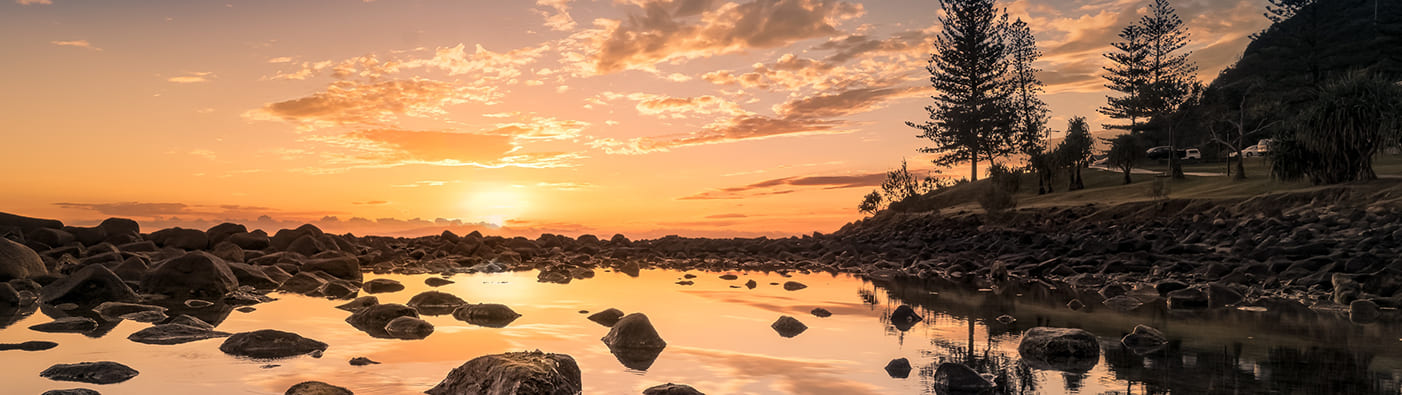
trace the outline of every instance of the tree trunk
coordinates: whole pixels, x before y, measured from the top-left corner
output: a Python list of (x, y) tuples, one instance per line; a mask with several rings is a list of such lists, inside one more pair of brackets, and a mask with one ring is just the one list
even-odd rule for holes
[(978, 164), (979, 160), (978, 156), (976, 152), (971, 152), (971, 174), (970, 181), (973, 182), (978, 180)]
[(1173, 179), (1184, 179), (1186, 178), (1182, 171), (1181, 162), (1177, 157), (1178, 155), (1176, 144), (1175, 133), (1176, 128), (1171, 125), (1169, 126), (1170, 136), (1170, 144), (1169, 163), (1170, 173)]
[(1244, 180), (1247, 178), (1244, 172), (1244, 161), (1245, 159), (1243, 151), (1239, 149), (1237, 152), (1237, 157), (1236, 172), (1233, 176), (1233, 180)]
[(1132, 184), (1131, 171), (1130, 167), (1123, 170), (1124, 178), (1125, 185)]

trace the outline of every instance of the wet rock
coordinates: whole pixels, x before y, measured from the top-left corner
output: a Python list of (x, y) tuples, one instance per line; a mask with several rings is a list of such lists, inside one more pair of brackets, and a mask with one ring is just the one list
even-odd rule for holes
[(890, 318), (891, 324), (901, 331), (905, 331), (910, 329), (917, 323), (921, 322), (923, 319), (909, 306), (904, 304), (897, 307), (891, 314)]
[(457, 296), (447, 293), (435, 291), (426, 291), (412, 297), (407, 303), (408, 306), (412, 306), (419, 312), (426, 315), (441, 315), (450, 314), (459, 307), (467, 304), (467, 302)]
[(169, 320), (166, 324), (175, 324), (211, 330), (214, 329), (214, 325), (201, 319), (185, 314), (181, 314)]
[(228, 293), (220, 300), (229, 305), (240, 306), (251, 305), (270, 302), (276, 300), (276, 299), (258, 293), (239, 290)]
[(207, 339), (232, 336), (228, 333), (210, 330), (210, 328), (180, 324), (162, 324), (149, 327), (133, 333), (127, 337), (132, 341), (145, 344), (168, 345), (180, 344)]
[(455, 283), (453, 281), (438, 277), (430, 277), (425, 280), (425, 284), (433, 287), (437, 287)]
[(609, 309), (593, 314), (587, 317), (588, 319), (606, 327), (612, 327), (625, 315), (622, 311), (615, 308), (609, 308)]
[(1371, 300), (1358, 299), (1350, 303), (1349, 308), (1349, 317), (1352, 322), (1363, 324), (1371, 323), (1377, 321), (1381, 314), (1378, 305)]
[(807, 285), (794, 281), (788, 281), (783, 284), (783, 289), (790, 291), (802, 290), (801, 289), (807, 288)]
[(824, 318), (829, 317), (833, 314), (831, 312), (821, 307), (816, 307), (809, 312), (816, 317)]
[(705, 394), (688, 385), (668, 383), (647, 388), (643, 391), (643, 395), (703, 395)]
[(434, 327), (432, 324), (417, 317), (405, 316), (401, 316), (393, 319), (384, 327), (384, 332), (391, 337), (401, 339), (415, 340), (425, 338), (433, 333)]
[(209, 247), (209, 239), (205, 232), (195, 229), (185, 229), (176, 227), (157, 231), (150, 234), (150, 239), (154, 241), (159, 245), (163, 247), (177, 248), (187, 250), (201, 250)]
[(1217, 283), (1211, 283), (1206, 286), (1206, 290), (1209, 300), (1209, 305), (1214, 308), (1231, 306), (1243, 301), (1243, 296), (1240, 291), (1228, 286)]
[[(248, 286), (257, 289), (268, 290), (275, 289), (282, 283), (278, 279), (274, 279), (263, 269), (245, 263), (235, 262), (226, 262), (226, 264), (234, 275), (237, 281), (240, 286)], [(280, 280), (286, 280), (286, 277)]]
[(892, 378), (904, 379), (909, 377), (912, 367), (910, 364), (908, 359), (903, 357), (903, 358), (894, 359), (890, 361), (885, 365), (884, 369), (888, 374)]
[(239, 224), (229, 223), (225, 222), (214, 226), (205, 231), (211, 245), (214, 245), (225, 241), (231, 236), (242, 233), (246, 233), (247, 231), (246, 227)]
[(261, 359), (268, 359), (285, 358), (299, 355), (310, 354), (318, 355), (328, 347), (326, 343), (303, 337), (295, 333), (267, 329), (258, 331), (238, 333), (231, 336), (223, 342), (219, 348), (223, 352), (231, 355)]
[(255, 309), (257, 308), (246, 306), (245, 307), (241, 307), (234, 310), (243, 313), (250, 313), (257, 310)]
[(25, 279), (45, 275), (48, 271), (42, 259), (32, 248), (0, 236), (0, 281), (7, 281), (11, 279)]
[(756, 288), (758, 284), (755, 280), (751, 279), (744, 284), (746, 288), (751, 289), (752, 289)]
[(345, 388), (318, 381), (307, 381), (291, 386), (283, 395), (353, 395), (353, 392)]
[(80, 382), (94, 384), (110, 384), (124, 382), (138, 375), (138, 371), (120, 363), (108, 361), (86, 362), (72, 364), (59, 364), (51, 366), (40, 373), (41, 377), (48, 378), (52, 380)]
[(1167, 295), (1167, 301), (1169, 309), (1202, 309), (1210, 306), (1210, 301), (1207, 292), (1201, 287), (1192, 287), (1169, 292)]
[(329, 276), (324, 277), (316, 272), (301, 271), (294, 275), (282, 283), (277, 289), (284, 292), (312, 295), (317, 294), (330, 282)]
[(953, 393), (978, 393), (995, 388), (994, 383), (964, 364), (956, 363), (942, 363), (936, 370), (932, 380), (937, 389)]
[(806, 325), (791, 316), (784, 315), (771, 324), (771, 328), (775, 330), (780, 336), (787, 338), (792, 338), (802, 333), (808, 329)]
[(1105, 300), (1101, 303), (1112, 310), (1119, 312), (1126, 312), (1134, 310), (1143, 305), (1143, 303), (1136, 299), (1126, 295), (1120, 295)]
[(94, 319), (86, 317), (63, 317), (47, 323), (34, 325), (29, 327), (30, 330), (49, 333), (79, 333), (92, 331), (98, 327), (98, 323)]
[(520, 317), (520, 315), (507, 306), (500, 304), (474, 304), (461, 306), (452, 313), (454, 318), (479, 326), (497, 328), (502, 328), (508, 325), (516, 319)]
[(245, 262), (246, 258), (245, 251), (240, 247), (230, 242), (220, 242), (210, 249), (211, 254), (231, 263), (238, 262)]
[(567, 270), (543, 270), (538, 274), (537, 281), (539, 282), (546, 283), (567, 284), (571, 282), (573, 278)]
[(634, 313), (625, 316), (613, 325), (609, 333), (601, 339), (620, 362), (627, 368), (646, 371), (666, 347), (666, 343), (652, 325), (646, 315), (639, 313)]
[(89, 265), (80, 269), (68, 277), (62, 278), (46, 285), (41, 290), (39, 302), (53, 305), (67, 303), (90, 306), (106, 301), (137, 302), (140, 298), (123, 280), (105, 266), (101, 265)]
[(1164, 280), (1155, 284), (1155, 290), (1163, 297), (1167, 297), (1169, 293), (1188, 288), (1188, 284), (1175, 280)]
[(57, 343), (48, 341), (28, 341), (20, 343), (0, 343), (0, 351), (16, 350), (27, 351), (39, 351), (51, 349), (57, 346)]
[(374, 296), (362, 296), (342, 305), (334, 306), (338, 309), (354, 312), (360, 311), (365, 308), (379, 304), (378, 298)]
[(1016, 322), (1016, 318), (1009, 315), (1004, 314), (1004, 315), (997, 316), (995, 320), (1000, 323), (1005, 325), (1009, 325)]
[(374, 361), (368, 358), (364, 357), (356, 357), (349, 360), (349, 364), (353, 366), (364, 366), (374, 364), (380, 364), (380, 362)]
[(640, 274), (640, 267), (639, 263), (635, 261), (629, 260), (618, 267), (617, 270), (631, 277), (638, 277)]
[(41, 395), (101, 395), (100, 393), (94, 390), (81, 388), (75, 388), (73, 389), (63, 389), (49, 390), (42, 393)]
[(117, 317), (116, 318), (120, 320), (128, 320), (145, 323), (152, 323), (165, 320), (169, 317), (162, 311), (149, 310), (145, 311), (142, 311), (124, 314)]
[(194, 298), (217, 298), (238, 288), (239, 282), (227, 264), (221, 259), (203, 251), (195, 251), (176, 258), (163, 261), (157, 264), (143, 276), (140, 287), (143, 293), (159, 294), (169, 296), (178, 300)]
[(1078, 311), (1082, 310), (1085, 306), (1083, 302), (1078, 299), (1073, 299), (1066, 304), (1067, 308), (1073, 311)]
[(1130, 334), (1123, 337), (1121, 341), (1124, 346), (1133, 352), (1138, 355), (1146, 355), (1158, 351), (1168, 344), (1168, 339), (1157, 329), (1141, 324), (1135, 327)]
[(1086, 372), (1098, 363), (1100, 352), (1099, 342), (1094, 335), (1084, 330), (1071, 328), (1034, 327), (1023, 333), (1018, 350), (1024, 362), (1035, 368), (1076, 372)]
[(575, 395), (582, 392), (581, 371), (573, 358), (563, 354), (552, 354), (537, 351), (489, 355), (475, 358), (454, 369), (436, 386), (425, 392), (431, 395), (487, 394), (503, 394)]
[(393, 338), (390, 334), (385, 331), (386, 326), (393, 320), (400, 317), (419, 317), (418, 311), (411, 307), (399, 304), (376, 304), (355, 312), (345, 320), (354, 327), (369, 334), (373, 337), (386, 338)]
[(356, 282), (363, 282), (363, 275), (357, 259), (353, 256), (339, 256), (337, 257), (323, 258), (307, 260), (302, 266), (302, 271), (321, 271), (339, 279), (348, 280)]
[(0, 306), (19, 306), (25, 302), (24, 298), (20, 294), (13, 286), (5, 282), (0, 282)]
[(190, 308), (202, 308), (211, 306), (215, 303), (209, 301), (198, 299), (190, 299), (183, 302), (184, 305)]
[(738, 276), (734, 274), (724, 274), (719, 276), (720, 279), (727, 280), (737, 280)]
[(93, 308), (92, 310), (105, 318), (110, 320), (130, 314), (151, 311), (160, 312), (164, 312), (168, 309), (165, 307), (132, 303), (120, 302), (105, 302)]
[(374, 279), (364, 283), (361, 288), (368, 293), (384, 293), (401, 291), (405, 289), (405, 286), (399, 282), (391, 279)]

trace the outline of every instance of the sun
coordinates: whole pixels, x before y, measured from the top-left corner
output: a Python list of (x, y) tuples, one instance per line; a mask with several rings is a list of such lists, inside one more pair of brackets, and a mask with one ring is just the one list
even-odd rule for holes
[(464, 203), (470, 218), (474, 220), (500, 226), (504, 225), (509, 220), (518, 218), (527, 211), (529, 204), (526, 193), (514, 188), (489, 188), (475, 191), (471, 193)]

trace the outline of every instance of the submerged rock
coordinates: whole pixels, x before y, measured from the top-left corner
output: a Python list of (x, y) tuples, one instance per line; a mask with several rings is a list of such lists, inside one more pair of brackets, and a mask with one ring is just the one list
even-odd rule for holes
[(379, 304), (378, 298), (374, 296), (362, 296), (347, 303), (335, 306), (338, 309), (354, 312), (356, 312), (371, 306)]
[(21, 343), (0, 343), (0, 351), (16, 350), (29, 351), (39, 351), (51, 349), (57, 346), (57, 343), (48, 341), (29, 341)]
[(94, 384), (110, 384), (124, 382), (138, 375), (138, 371), (120, 363), (108, 361), (86, 362), (72, 364), (59, 364), (51, 366), (40, 373), (41, 377), (59, 381), (70, 381)]
[(166, 307), (122, 302), (105, 302), (93, 308), (93, 311), (107, 319), (114, 319), (135, 313), (150, 312), (156, 312), (163, 313), (168, 310)]
[(1349, 305), (1349, 317), (1352, 322), (1362, 324), (1371, 323), (1377, 321), (1381, 315), (1378, 305), (1371, 300), (1361, 299), (1352, 301)]
[(385, 293), (401, 291), (405, 289), (405, 286), (399, 282), (394, 280), (381, 278), (379, 279), (374, 279), (366, 282), (360, 287), (368, 293)]
[(410, 340), (423, 339), (433, 333), (434, 327), (432, 324), (417, 317), (405, 316), (400, 316), (390, 321), (384, 328), (384, 332), (391, 337)]
[(306, 354), (318, 355), (328, 347), (326, 343), (303, 337), (295, 333), (281, 331), (269, 329), (234, 334), (224, 341), (219, 348), (221, 351), (231, 355), (262, 359), (284, 358)]
[(801, 289), (807, 288), (807, 285), (796, 281), (788, 281), (783, 284), (783, 289), (790, 291), (802, 290)]
[(703, 395), (705, 394), (688, 385), (668, 383), (647, 388), (643, 391), (643, 395)]
[(452, 317), (472, 324), (486, 327), (501, 328), (506, 326), (521, 316), (509, 307), (501, 304), (475, 304), (461, 306), (453, 312)]
[(908, 305), (903, 304), (897, 307), (891, 314), (890, 318), (891, 324), (901, 331), (906, 331), (910, 329), (917, 323), (921, 322), (924, 319), (919, 315)]
[(792, 338), (802, 333), (808, 329), (806, 325), (791, 316), (783, 315), (770, 325), (780, 336), (787, 338)]
[(172, 323), (152, 326), (133, 333), (127, 338), (135, 342), (147, 344), (168, 345), (181, 344), (206, 339), (231, 336), (230, 333), (215, 331), (206, 327)]
[(894, 359), (888, 362), (884, 369), (891, 378), (896, 378), (903, 379), (908, 378), (912, 368), (908, 359), (903, 357), (903, 358)]
[(447, 293), (435, 291), (426, 291), (412, 297), (406, 304), (416, 309), (420, 313), (427, 315), (443, 315), (450, 314), (459, 307), (467, 304), (466, 301), (454, 295)]
[(1091, 333), (1081, 329), (1067, 328), (1034, 327), (1024, 332), (1019, 344), (1018, 350), (1024, 361), (1034, 368), (1075, 372), (1086, 372), (1099, 362), (1100, 350), (1098, 339)]
[(744, 284), (746, 288), (751, 289), (752, 289), (756, 288), (758, 284), (755, 280), (751, 279)]
[(811, 310), (810, 313), (817, 317), (823, 318), (830, 317), (833, 313), (823, 308), (819, 307)]
[(291, 386), (283, 395), (353, 395), (352, 391), (345, 388), (318, 381), (307, 381)]
[(380, 304), (370, 306), (356, 312), (345, 320), (357, 329), (366, 332), (373, 337), (386, 338), (394, 338), (384, 329), (393, 320), (400, 317), (409, 317), (418, 318), (419, 314), (413, 307), (397, 304)]
[(1122, 344), (1137, 355), (1145, 355), (1160, 350), (1167, 344), (1168, 340), (1159, 330), (1145, 325), (1140, 324), (1135, 327), (1130, 334), (1128, 334), (1121, 339)]
[(50, 333), (78, 333), (91, 331), (97, 329), (99, 325), (94, 319), (86, 317), (63, 317), (47, 323), (30, 326), (29, 329), (36, 331)]
[(955, 393), (977, 393), (989, 390), (995, 387), (994, 383), (964, 364), (956, 363), (943, 363), (935, 370), (933, 381), (936, 388)]
[(75, 388), (73, 389), (63, 389), (49, 390), (42, 393), (41, 395), (101, 395), (100, 393), (94, 390), (82, 388)]
[(425, 284), (433, 287), (437, 287), (452, 284), (456, 282), (450, 280), (438, 277), (430, 277), (425, 280)]
[(364, 357), (356, 357), (349, 360), (349, 364), (353, 366), (362, 366), (374, 364), (380, 364), (380, 362), (374, 361), (368, 358)]
[(475, 358), (452, 370), (444, 380), (426, 392), (431, 395), (491, 394), (511, 394), (574, 395), (582, 392), (581, 371), (573, 358), (563, 354), (552, 354), (535, 351), (498, 354)]

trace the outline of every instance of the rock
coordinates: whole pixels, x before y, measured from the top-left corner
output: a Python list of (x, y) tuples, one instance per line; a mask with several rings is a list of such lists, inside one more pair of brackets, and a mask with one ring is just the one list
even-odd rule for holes
[(20, 306), (21, 304), (25, 304), (25, 298), (10, 284), (6, 282), (0, 282), (0, 306)]
[(145, 259), (134, 256), (125, 260), (111, 269), (116, 274), (124, 281), (135, 283), (139, 283), (141, 279), (150, 268), (148, 263)]
[(251, 233), (239, 233), (228, 236), (225, 240), (236, 245), (245, 250), (263, 250), (269, 248), (270, 244), (270, 240), (265, 234)]
[(643, 391), (643, 395), (703, 395), (705, 394), (688, 385), (668, 383), (647, 388)]
[(115, 317), (121, 320), (130, 320), (145, 323), (152, 323), (166, 320), (168, 317), (163, 311), (149, 310), (147, 311), (142, 311), (125, 314)]
[(75, 388), (73, 389), (65, 389), (49, 390), (42, 393), (41, 395), (101, 395), (100, 393), (94, 390), (81, 388)]
[(26, 279), (48, 274), (48, 270), (39, 255), (32, 249), (22, 244), (12, 241), (7, 238), (0, 237), (0, 281), (7, 281), (11, 279)]
[(572, 277), (568, 271), (562, 270), (542, 270), (537, 277), (537, 282), (547, 283), (568, 284), (572, 281)]
[(364, 283), (361, 288), (368, 293), (384, 293), (401, 291), (405, 289), (405, 286), (399, 282), (391, 279), (385, 279), (381, 278), (371, 280)]
[(269, 359), (284, 358), (306, 354), (313, 354), (318, 355), (328, 347), (326, 343), (303, 337), (294, 333), (268, 329), (258, 331), (238, 333), (231, 336), (223, 342), (219, 348), (222, 352), (232, 355), (260, 359)]
[(821, 307), (816, 307), (809, 312), (816, 317), (824, 318), (829, 317), (833, 314), (831, 312)]
[(426, 315), (441, 315), (450, 314), (459, 307), (467, 304), (467, 302), (457, 296), (447, 293), (435, 291), (426, 291), (413, 296), (406, 305), (414, 307), (417, 311)]
[(240, 307), (234, 310), (243, 313), (250, 313), (256, 311), (256, 308), (248, 306), (244, 306), (246, 307)]
[(438, 277), (430, 277), (425, 280), (425, 284), (433, 287), (437, 287), (455, 283), (453, 281)]
[(63, 230), (72, 234), (78, 242), (86, 246), (90, 246), (98, 244), (104, 241), (108, 236), (103, 228), (93, 227), (64, 227)]
[(724, 274), (718, 277), (721, 279), (726, 280), (737, 280), (738, 276), (734, 274)]
[(278, 231), (270, 239), (270, 244), (272, 248), (279, 250), (285, 251), (289, 249), (293, 242), (305, 236), (310, 236), (315, 237), (323, 235), (325, 233), (315, 226), (310, 224), (305, 224), (293, 230), (283, 229)]
[(239, 306), (251, 305), (270, 302), (276, 300), (276, 299), (258, 293), (239, 290), (231, 292), (225, 295), (221, 300), (225, 303), (230, 305)]
[(618, 267), (618, 271), (623, 273), (631, 277), (638, 277), (640, 274), (640, 270), (641, 268), (638, 262), (631, 260), (629, 260)]
[(75, 236), (70, 233), (60, 229), (46, 228), (38, 228), (25, 233), (26, 240), (30, 242), (36, 242), (53, 247), (60, 247), (72, 243), (76, 240)]
[(417, 317), (405, 316), (401, 316), (393, 319), (384, 327), (384, 332), (393, 338), (414, 340), (425, 338), (434, 332), (434, 325)]
[(216, 245), (227, 240), (230, 236), (248, 232), (245, 226), (239, 224), (229, 223), (226, 222), (212, 227), (205, 231), (205, 233), (209, 239), (211, 245)]
[(500, 304), (473, 304), (459, 307), (452, 314), (454, 318), (476, 325), (495, 328), (501, 328), (507, 326), (516, 319), (520, 317), (520, 315), (507, 306)]
[(683, 280), (675, 282), (675, 284), (687, 286), (692, 285), (694, 285), (694, 281), (686, 280)]
[(354, 327), (369, 334), (373, 337), (386, 338), (394, 338), (385, 331), (386, 326), (393, 320), (400, 317), (419, 317), (418, 311), (411, 307), (399, 304), (378, 304), (367, 307), (352, 314), (346, 321)]
[(1119, 312), (1126, 312), (1134, 310), (1143, 305), (1143, 303), (1132, 297), (1125, 295), (1120, 295), (1105, 300), (1101, 303), (1112, 310)]
[(159, 294), (169, 296), (178, 300), (194, 298), (214, 299), (238, 288), (239, 282), (227, 264), (221, 259), (203, 251), (188, 252), (181, 256), (163, 261), (157, 264), (143, 276), (140, 286), (143, 293)]
[(372, 364), (380, 364), (380, 362), (374, 361), (368, 358), (364, 357), (356, 357), (349, 360), (349, 364), (353, 366), (364, 366)]
[(335, 306), (338, 309), (354, 312), (360, 311), (365, 308), (379, 304), (377, 296), (364, 296), (355, 299), (350, 302), (341, 305)]
[(1371, 300), (1359, 299), (1351, 302), (1349, 306), (1349, 317), (1352, 322), (1363, 324), (1371, 323), (1377, 321), (1381, 314), (1378, 305)]
[(995, 320), (1000, 323), (1005, 325), (1009, 325), (1016, 322), (1016, 318), (1009, 315), (1004, 314), (1004, 315), (997, 316)]
[(1135, 327), (1130, 334), (1128, 334), (1121, 339), (1122, 344), (1137, 355), (1145, 355), (1160, 350), (1168, 343), (1168, 339), (1157, 329), (1141, 324)]
[(625, 316), (613, 325), (609, 333), (601, 339), (620, 362), (627, 368), (646, 371), (666, 347), (666, 343), (652, 325), (646, 315), (639, 313), (634, 313)]
[(34, 325), (29, 327), (30, 330), (49, 333), (77, 333), (88, 332), (97, 329), (98, 324), (94, 319), (86, 317), (63, 317), (47, 323)]
[(806, 285), (795, 281), (788, 281), (783, 284), (783, 289), (790, 291), (794, 291), (803, 289), (808, 287)]
[(1174, 280), (1165, 280), (1157, 283), (1154, 288), (1158, 292), (1160, 296), (1165, 297), (1171, 292), (1188, 288), (1188, 284)]
[(169, 320), (166, 324), (176, 324), (212, 330), (215, 326), (201, 319), (186, 314), (182, 314)]
[(214, 245), (210, 250), (212, 254), (223, 259), (227, 262), (245, 262), (246, 258), (245, 251), (237, 245), (227, 241), (224, 241)]
[(39, 302), (53, 305), (67, 303), (90, 306), (106, 301), (135, 302), (140, 300), (139, 296), (120, 278), (105, 266), (101, 265), (87, 265), (68, 277), (62, 278), (46, 285), (41, 290)]
[(57, 343), (48, 341), (29, 341), (21, 343), (0, 343), (0, 351), (16, 350), (29, 351), (39, 351), (51, 349), (57, 346)]
[(103, 318), (111, 320), (129, 314), (149, 311), (164, 312), (169, 309), (165, 307), (132, 303), (120, 302), (105, 302), (91, 309), (95, 312), (102, 316)]
[(1034, 327), (1023, 333), (1018, 350), (1024, 361), (1034, 368), (1075, 372), (1084, 372), (1094, 367), (1099, 361), (1100, 349), (1098, 341), (1094, 335), (1084, 330), (1067, 328)]
[(125, 234), (140, 235), (140, 226), (138, 222), (134, 220), (125, 218), (114, 218), (104, 219), (97, 227), (101, 229), (109, 235), (121, 235)]
[(353, 395), (353, 392), (345, 388), (328, 384), (320, 381), (307, 381), (291, 386), (283, 395)]
[(908, 378), (912, 368), (907, 358), (898, 358), (890, 361), (885, 365), (884, 369), (891, 378), (896, 378), (903, 379)]
[(897, 307), (891, 314), (890, 318), (891, 324), (901, 331), (906, 331), (912, 328), (917, 323), (921, 322), (923, 319), (908, 305), (903, 304)]
[(202, 250), (210, 247), (210, 241), (205, 232), (195, 229), (186, 229), (177, 227), (157, 231), (150, 234), (150, 239), (154, 241), (159, 245), (163, 247), (177, 248), (187, 250)]
[(1085, 306), (1083, 302), (1078, 299), (1073, 299), (1066, 304), (1067, 308), (1073, 311), (1078, 311), (1082, 310)]
[(308, 235), (294, 240), (286, 249), (287, 252), (293, 252), (307, 256), (315, 255), (321, 252), (331, 250), (331, 247), (322, 242), (320, 238)]
[(615, 308), (612, 308), (593, 314), (587, 317), (588, 319), (606, 327), (612, 327), (625, 315), (622, 311)]
[(81, 382), (93, 384), (110, 384), (123, 382), (137, 376), (139, 372), (123, 364), (107, 361), (85, 362), (73, 364), (59, 364), (51, 366), (40, 373), (41, 377), (48, 378), (52, 380)]
[(186, 307), (193, 308), (197, 309), (207, 307), (214, 305), (214, 303), (209, 301), (198, 299), (189, 299), (182, 302)]
[(142, 329), (129, 335), (128, 339), (137, 343), (163, 345), (181, 344), (206, 339), (232, 336), (228, 333), (210, 330), (210, 328), (180, 324), (161, 324)]
[(995, 388), (994, 383), (964, 364), (956, 363), (942, 363), (936, 370), (932, 379), (935, 388), (952, 393), (978, 393)]
[(454, 369), (436, 386), (425, 392), (431, 395), (490, 394), (507, 394), (574, 395), (582, 392), (581, 372), (573, 357), (561, 354), (551, 354), (535, 351), (498, 354), (475, 358)]
[(784, 315), (771, 324), (771, 328), (775, 330), (780, 336), (787, 338), (792, 338), (802, 333), (808, 329), (807, 326), (791, 316)]
[[(240, 286), (248, 286), (255, 289), (268, 290), (276, 289), (280, 286), (281, 282), (268, 275), (266, 271), (261, 268), (241, 262), (226, 262), (226, 264), (235, 277)], [(281, 280), (286, 280), (286, 277)]]
[(751, 279), (744, 284), (746, 288), (751, 289), (752, 289), (756, 288), (758, 284), (755, 280)]
[(363, 281), (363, 276), (359, 265), (359, 261), (353, 256), (340, 256), (338, 257), (311, 259), (303, 263), (302, 268), (303, 271), (322, 271), (336, 278), (358, 282)]
[(315, 272), (301, 271), (289, 278), (280, 285), (276, 290), (292, 293), (310, 295), (320, 295), (321, 291), (329, 282), (329, 275), (319, 274), (321, 272)]

